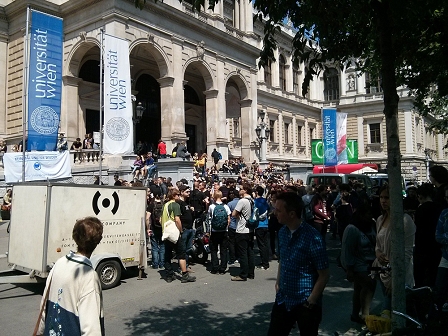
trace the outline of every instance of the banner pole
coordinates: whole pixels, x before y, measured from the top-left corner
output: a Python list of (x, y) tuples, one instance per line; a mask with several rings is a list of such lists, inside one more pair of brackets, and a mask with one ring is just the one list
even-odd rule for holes
[(101, 185), (102, 175), (102, 169), (103, 149), (103, 133), (104, 129), (103, 124), (103, 40), (104, 36), (103, 35), (104, 31), (103, 28), (100, 28), (100, 33), (101, 31), (100, 38), (100, 142), (99, 165), (99, 185)]
[(22, 103), (23, 107), (22, 124), (22, 182), (25, 182), (25, 166), (26, 168), (25, 162), (26, 154), (25, 156), (26, 148), (26, 128), (28, 109), (28, 96), (29, 82), (28, 84), (29, 76), (29, 33), (30, 11), (29, 5), (27, 8), (26, 25), (24, 45), (24, 75), (23, 96), (22, 94), (23, 99)]

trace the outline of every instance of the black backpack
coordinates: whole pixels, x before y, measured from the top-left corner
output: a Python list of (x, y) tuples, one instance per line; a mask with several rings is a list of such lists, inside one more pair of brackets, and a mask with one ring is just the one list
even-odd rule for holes
[(163, 210), (163, 206), (164, 206), (162, 202), (154, 202), (154, 208), (152, 214), (152, 222), (153, 226), (157, 228), (161, 228), (162, 227), (161, 222), (161, 218)]

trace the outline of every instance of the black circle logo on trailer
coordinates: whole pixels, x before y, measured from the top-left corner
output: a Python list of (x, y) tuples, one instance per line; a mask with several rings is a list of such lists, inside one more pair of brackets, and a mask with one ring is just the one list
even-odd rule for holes
[[(94, 196), (92, 200), (92, 208), (96, 215), (98, 215), (101, 210), (100, 209), (100, 208), (104, 209), (108, 209), (111, 205), (111, 201), (108, 197), (104, 198), (100, 201), (101, 193), (97, 191)], [(114, 214), (115, 215), (119, 207), (119, 198), (117, 193), (113, 192), (112, 196), (113, 200), (113, 204), (114, 204), (111, 210), (112, 214)]]

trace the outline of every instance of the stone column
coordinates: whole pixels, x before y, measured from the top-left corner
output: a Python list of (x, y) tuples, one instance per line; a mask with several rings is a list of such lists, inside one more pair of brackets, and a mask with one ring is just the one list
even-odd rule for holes
[[(246, 29), (246, 16), (247, 0), (240, 0), (239, 11), (240, 12), (239, 19), (239, 27), (241, 31), (245, 31)], [(237, 2), (236, 0), (235, 3)]]
[(211, 154), (214, 148), (217, 148), (218, 118), (218, 108), (219, 110), (218, 96), (219, 90), (210, 89), (212, 90), (204, 91), (206, 102), (206, 136), (207, 154)]
[(279, 86), (279, 52), (278, 48), (274, 50), (274, 57), (276, 61), (271, 63), (271, 67), (272, 85), (273, 87), (278, 88)]
[(305, 147), (305, 153), (306, 157), (311, 159), (311, 142), (310, 137), (311, 137), (309, 129), (309, 123), (307, 118), (305, 118), (304, 125), (304, 135), (305, 139), (304, 143)]
[(281, 112), (278, 116), (278, 123), (279, 137), (278, 141), (279, 147), (279, 152), (280, 156), (283, 156), (284, 154), (284, 131), (283, 116)]
[(292, 120), (292, 133), (293, 149), (293, 153), (294, 157), (297, 157), (297, 152), (298, 140), (297, 127), (297, 122), (295, 117), (293, 117)]
[(340, 73), (340, 96), (345, 96), (347, 92), (347, 75), (345, 71), (343, 69)]
[[(162, 125), (163, 125), (169, 114), (171, 119), (168, 119), (168, 126), (170, 131), (165, 134), (162, 126), (162, 130), (162, 138), (167, 144), (167, 151), (169, 154), (176, 143), (187, 140), (185, 129), (184, 89), (184, 80), (182, 76), (183, 72), (182, 65), (182, 53), (184, 40), (176, 36), (172, 36), (173, 58), (173, 73), (175, 77), (166, 80), (169, 84), (172, 80), (171, 88), (162, 95), (162, 91), (161, 89), (162, 121)], [(166, 95), (169, 91), (170, 95)]]
[[(69, 143), (75, 140), (77, 136), (81, 136), (80, 132), (81, 128), (85, 130), (85, 125), (82, 116), (82, 111), (80, 107), (79, 100), (79, 96), (78, 87), (79, 83), (82, 79), (77, 77), (69, 76), (63, 76), (63, 84), (61, 102), (61, 131), (66, 133), (66, 136)], [(83, 125), (79, 125), (82, 121)]]
[(0, 134), (6, 134), (6, 121), (7, 111), (6, 106), (7, 106), (6, 102), (7, 96), (7, 70), (9, 66), (7, 62), (8, 58), (7, 56), (8, 52), (8, 44), (7, 37), (2, 35), (0, 38), (0, 64), (4, 64), (0, 68), (0, 78), (5, 79), (0, 82), (0, 92), (4, 94), (0, 94)]
[(176, 79), (172, 77), (165, 77), (157, 80), (160, 85), (161, 116), (161, 137), (163, 141), (167, 144), (167, 152), (170, 153), (172, 149), (172, 145), (171, 141), (173, 120), (173, 115), (174, 93), (174, 89), (173, 85)]
[(364, 156), (365, 154), (364, 135), (363, 116), (362, 115), (358, 115), (357, 118), (357, 122), (358, 148), (358, 156)]
[(245, 19), (246, 27), (245, 32), (249, 34), (253, 33), (253, 22), (252, 7), (252, 3), (249, 1), (245, 1), (245, 9), (246, 7)]
[(365, 73), (360, 76), (361, 77), (356, 77), (356, 87), (357, 93), (364, 94), (366, 93), (365, 84)]
[(292, 55), (289, 55), (286, 60), (285, 70), (286, 80), (286, 91), (291, 92), (293, 92), (293, 72), (292, 59)]
[(251, 158), (250, 153), (251, 155), (251, 143), (253, 138), (252, 134), (254, 131), (254, 125), (252, 121), (252, 99), (246, 99), (241, 101), (241, 131), (242, 145), (241, 152), (243, 157), (247, 160)]
[(413, 153), (414, 151), (414, 145), (413, 136), (414, 132), (413, 131), (412, 112), (410, 111), (405, 111), (404, 114), (404, 125), (405, 139), (405, 143), (406, 153)]
[(240, 25), (240, 2), (238, 1), (234, 1), (234, 27), (238, 29), (240, 28), (239, 23)]
[[(226, 82), (224, 76), (225, 72), (224, 68), (226, 59), (223, 56), (217, 55), (216, 59), (217, 69), (217, 97), (216, 123), (215, 126), (216, 132), (214, 132), (216, 139), (216, 145), (219, 151), (222, 155), (224, 160), (228, 159), (228, 146), (230, 142), (226, 130)], [(207, 118), (210, 116), (207, 112)]]

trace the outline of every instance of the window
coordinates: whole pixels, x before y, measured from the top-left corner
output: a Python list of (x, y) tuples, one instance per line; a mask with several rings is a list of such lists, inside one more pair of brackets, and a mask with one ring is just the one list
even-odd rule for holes
[(269, 120), (269, 125), (270, 133), (269, 140), (273, 142), (274, 142), (275, 136), (274, 137), (275, 129), (275, 120)]
[(327, 69), (324, 73), (324, 100), (327, 101), (331, 101), (338, 100), (339, 98), (339, 74), (337, 69), (333, 68), (329, 69)]
[(314, 131), (315, 129), (314, 128), (310, 128), (309, 131), (309, 133), (310, 139), (314, 139), (315, 138)]
[(382, 86), (382, 81), (381, 77), (376, 77), (366, 72), (365, 77), (365, 83), (366, 93), (368, 94), (372, 94), (379, 93), (383, 91)]
[(297, 142), (298, 146), (302, 146), (302, 127), (303, 126), (299, 125), (297, 127)]
[(240, 122), (239, 124), (239, 118), (234, 118), (233, 121), (233, 136), (238, 138), (239, 136), (240, 138), (239, 126)]
[(300, 95), (301, 94), (300, 89), (299, 83), (300, 81), (300, 75), (298, 67), (294, 65), (293, 68), (293, 92), (298, 95)]
[(288, 123), (284, 123), (284, 144), (288, 144), (290, 143), (289, 138), (289, 128), (290, 124)]
[(271, 86), (272, 85), (271, 68), (271, 63), (269, 60), (268, 63), (265, 67), (264, 65), (264, 79), (265, 83), (267, 86)]
[(279, 58), (279, 83), (280, 87), (282, 90), (286, 90), (286, 62), (284, 57), (282, 56), (284, 55), (280, 55)]
[(373, 124), (369, 124), (370, 132), (370, 143), (372, 144), (381, 143), (380, 124), (381, 123), (371, 123)]

